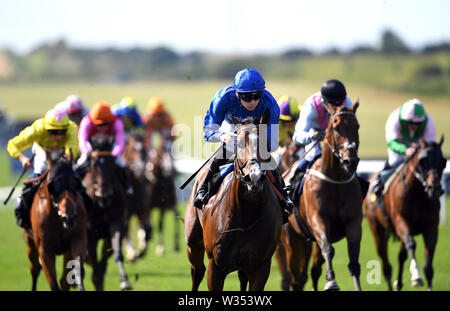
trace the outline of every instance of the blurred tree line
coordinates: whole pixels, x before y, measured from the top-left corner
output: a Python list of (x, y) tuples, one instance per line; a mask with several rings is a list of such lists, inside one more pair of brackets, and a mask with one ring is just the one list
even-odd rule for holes
[[(116, 48), (94, 49), (70, 47), (64, 40), (43, 44), (24, 56), (20, 56), (9, 50), (0, 51), (0, 83), (10, 83), (36, 81), (48, 81), (52, 82), (63, 81), (129, 82), (143, 80), (171, 80), (232, 79), (237, 71), (245, 67), (257, 68), (270, 78), (305, 78), (323, 80), (323, 75), (335, 75), (347, 80), (356, 80), (368, 83), (383, 83), (386, 76), (399, 76), (397, 80), (390, 79), (396, 89), (421, 88), (426, 93), (449, 95), (450, 67), (450, 42), (444, 42), (425, 46), (419, 51), (413, 51), (396, 33), (388, 29), (382, 33), (379, 46), (359, 45), (344, 53), (336, 48), (330, 48), (323, 53), (317, 54), (306, 48), (292, 48), (275, 55), (218, 55), (200, 52), (181, 54), (167, 47), (120, 49)], [(333, 72), (326, 63), (336, 61), (342, 64), (341, 69)], [(381, 62), (390, 64), (386, 67), (375, 65)], [(320, 62), (325, 64), (321, 70)], [(410, 61), (405, 63), (405, 56)]]

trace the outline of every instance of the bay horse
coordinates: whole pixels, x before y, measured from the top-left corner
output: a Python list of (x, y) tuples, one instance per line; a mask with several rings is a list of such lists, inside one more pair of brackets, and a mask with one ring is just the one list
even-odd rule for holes
[(240, 290), (246, 290), (249, 283), (249, 290), (263, 290), (269, 276), (272, 256), (279, 240), (282, 220), (281, 209), (278, 198), (269, 179), (269, 172), (261, 170), (261, 166), (266, 159), (261, 158), (259, 140), (259, 124), (267, 125), (270, 118), (270, 111), (266, 109), (261, 119), (250, 119), (241, 121), (232, 119), (237, 129), (237, 141), (234, 159), (234, 169), (224, 179), (216, 195), (212, 196), (202, 211), (193, 206), (193, 199), (200, 183), (207, 171), (208, 165), (203, 168), (197, 178), (186, 208), (185, 217), (185, 234), (188, 258), (191, 264), (192, 290), (197, 291), (206, 270), (203, 262), (205, 251), (209, 260), (207, 278), (208, 289), (212, 291), (222, 290), (226, 276), (231, 272), (237, 270), (240, 282)]
[[(387, 254), (388, 238), (393, 235), (402, 241), (398, 258), (399, 268), (397, 280), (394, 284), (394, 289), (401, 290), (403, 286), (402, 277), (404, 263), (409, 255), (411, 259), (410, 268), (412, 286), (423, 286), (423, 281), (415, 257), (416, 244), (413, 237), (422, 233), (425, 247), (425, 264), (424, 271), (428, 285), (428, 290), (432, 289), (433, 270), (432, 263), (438, 236), (438, 230), (440, 203), (439, 198), (442, 192), (441, 180), (446, 161), (442, 154), (441, 147), (443, 143), (443, 135), (439, 143), (433, 142), (426, 142), (421, 139), (414, 153), (402, 163), (388, 180), (389, 186), (385, 191), (380, 205), (378, 200), (373, 203), (370, 199), (372, 195), (371, 188), (365, 200), (365, 213), (375, 240), (377, 252), (382, 260), (383, 273), (388, 285), (389, 290), (393, 289), (391, 283), (392, 267), (389, 262)], [(371, 179), (375, 178), (375, 174)]]
[[(150, 197), (147, 191), (146, 166), (146, 148), (144, 148), (144, 136), (138, 133), (132, 133), (127, 135), (126, 146), (123, 154), (123, 158), (126, 164), (126, 168), (133, 191), (132, 196), (127, 196), (126, 221), (123, 235), (126, 243), (126, 254), (127, 258), (130, 262), (134, 262), (137, 258), (141, 258), (145, 255), (147, 248), (147, 243), (151, 236), (152, 228), (150, 221), (150, 207), (148, 203)], [(139, 227), (137, 233), (138, 244), (136, 249), (133, 244), (129, 235), (129, 222), (134, 214), (137, 218)]]
[[(89, 196), (90, 196), (93, 202), (92, 210), (89, 214), (89, 220), (90, 224), (88, 232), (88, 255), (93, 268), (92, 280), (96, 290), (103, 290), (104, 286), (104, 277), (108, 258), (112, 255), (119, 269), (120, 285), (120, 290), (128, 290), (132, 288), (127, 276), (124, 266), (122, 250), (122, 236), (124, 231), (126, 207), (125, 198), (125, 191), (116, 174), (116, 159), (111, 153), (112, 148), (114, 141), (113, 137), (98, 134), (89, 140), (93, 150), (90, 157), (89, 169), (83, 179), (83, 183)], [(97, 259), (97, 243), (103, 238), (102, 256), (100, 260)]]
[[(321, 274), (321, 266), (325, 261), (327, 266), (325, 290), (339, 290), (332, 264), (334, 249), (332, 244), (344, 238), (347, 239), (349, 261), (348, 268), (353, 279), (355, 290), (360, 290), (360, 272), (359, 255), (362, 230), (361, 226), (362, 218), (362, 204), (363, 200), (361, 187), (355, 172), (359, 161), (357, 153), (359, 145), (359, 125), (355, 114), (359, 105), (357, 101), (352, 108), (342, 107), (336, 107), (331, 115), (326, 132), (321, 155), (305, 175), (303, 189), (299, 199), (298, 206), (289, 217), (289, 221), (283, 241), (287, 254), (287, 258), (292, 278), (291, 283), (291, 290), (302, 290), (307, 279), (307, 272), (309, 260), (312, 252), (313, 256), (311, 271), (313, 290), (318, 290), (318, 280)], [(315, 241), (313, 246), (311, 241)]]
[(64, 255), (63, 266), (63, 272), (60, 280), (61, 290), (69, 290), (71, 286), (77, 284), (80, 291), (84, 289), (84, 262), (87, 249), (87, 216), (82, 197), (78, 191), (80, 186), (75, 176), (72, 166), (72, 157), (63, 157), (65, 151), (56, 150), (47, 153), (48, 169), (40, 176), (25, 182), (41, 182), (34, 197), (30, 213), (32, 232), (24, 229), (24, 234), (27, 245), (27, 254), (31, 264), (30, 269), (32, 277), (32, 291), (36, 290), (37, 280), (42, 267), (52, 292), (60, 289), (56, 278), (55, 259), (56, 255)]
[(146, 188), (146, 192), (149, 197), (148, 209), (159, 209), (158, 234), (158, 240), (156, 249), (156, 253), (159, 257), (165, 253), (164, 243), (164, 216), (166, 211), (170, 211), (174, 217), (174, 251), (178, 252), (180, 249), (180, 231), (179, 224), (177, 220), (181, 218), (177, 209), (177, 199), (175, 181), (176, 171), (171, 153), (171, 141), (161, 136), (160, 139), (162, 140), (157, 148), (148, 149), (148, 153), (145, 171), (147, 181)]

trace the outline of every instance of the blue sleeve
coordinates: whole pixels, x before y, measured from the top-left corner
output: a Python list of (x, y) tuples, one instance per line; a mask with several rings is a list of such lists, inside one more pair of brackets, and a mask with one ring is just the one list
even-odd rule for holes
[(133, 125), (136, 127), (143, 127), (144, 125), (142, 121), (141, 117), (137, 111), (135, 110), (133, 110)]
[(214, 143), (220, 141), (220, 134), (219, 129), (221, 125), (225, 118), (227, 111), (228, 101), (225, 92), (226, 88), (221, 88), (215, 95), (205, 116), (204, 123), (204, 135), (205, 141)]
[(268, 131), (268, 139), (270, 142), (270, 152), (274, 151), (278, 148), (279, 144), (279, 126), (280, 110), (279, 106), (274, 98), (270, 95), (269, 97), (271, 102), (269, 106), (270, 116), (269, 126)]

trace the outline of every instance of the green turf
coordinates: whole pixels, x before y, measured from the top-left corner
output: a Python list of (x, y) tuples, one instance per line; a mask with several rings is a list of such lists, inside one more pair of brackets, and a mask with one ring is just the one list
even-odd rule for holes
[[(183, 235), (180, 238), (182, 248), (180, 252), (173, 252), (173, 230), (174, 221), (172, 215), (167, 214), (165, 218), (166, 230), (164, 234), (166, 247), (166, 254), (161, 257), (155, 256), (156, 232), (150, 244), (150, 248), (146, 257), (135, 263), (126, 263), (125, 267), (128, 273), (130, 281), (135, 290), (165, 291), (178, 290), (189, 290), (191, 286), (190, 271), (190, 265), (187, 259)], [(15, 224), (11, 202), (8, 207), (0, 208), (0, 290), (6, 291), (27, 290), (31, 289), (31, 279), (25, 244), (21, 231)], [(434, 261), (435, 274), (433, 283), (435, 290), (450, 291), (450, 222), (439, 227), (439, 238)], [(382, 276), (380, 284), (369, 284), (367, 280), (373, 275), (373, 267), (366, 266), (374, 260), (380, 263), (374, 248), (374, 239), (364, 218), (363, 223), (363, 238), (361, 244), (360, 262), (362, 270), (361, 277), (361, 283), (362, 289), (371, 291), (386, 290), (386, 284)], [(336, 253), (333, 263), (335, 269), (337, 281), (342, 290), (353, 290), (353, 284), (347, 268), (348, 261), (345, 240), (334, 244)], [(118, 268), (111, 257), (109, 263), (105, 283), (105, 290), (119, 290)], [(280, 290), (281, 277), (275, 260), (273, 261), (271, 272), (265, 290)], [(397, 275), (397, 255), (400, 244), (391, 240), (389, 250), (389, 255), (393, 268), (393, 274)], [(239, 290), (239, 284), (236, 272), (229, 274), (225, 282), (225, 290)], [(416, 254), (419, 266), (423, 269), (424, 261), (423, 240), (416, 236), (417, 248)], [(404, 276), (404, 290), (424, 290), (425, 288), (412, 288), (409, 281), (410, 275), (408, 270), (409, 260), (405, 263)], [(42, 271), (38, 283), (38, 290), (50, 290)], [(87, 290), (93, 290), (91, 279), (91, 270), (88, 265), (85, 285)], [(158, 213), (156, 210), (152, 215), (152, 223), (156, 224)], [(325, 283), (323, 274), (319, 282), (319, 288), (322, 289)], [(57, 270), (61, 272), (62, 262), (60, 257), (57, 262)], [(199, 290), (206, 290), (206, 276), (201, 285)], [(447, 216), (450, 211), (450, 199), (447, 197)], [(306, 285), (305, 289), (310, 291), (311, 285), (310, 279)], [(181, 222), (177, 221), (176, 224), (183, 230)], [(184, 206), (179, 205), (181, 212)]]

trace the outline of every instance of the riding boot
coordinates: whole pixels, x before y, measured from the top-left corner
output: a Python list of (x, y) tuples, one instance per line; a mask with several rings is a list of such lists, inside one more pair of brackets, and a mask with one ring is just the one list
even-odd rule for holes
[(217, 191), (217, 186), (221, 181), (222, 179), (220, 175), (220, 166), (228, 162), (226, 159), (220, 159), (214, 158), (205, 177), (198, 190), (194, 199), (193, 205), (199, 209), (203, 209), (203, 207), (208, 201), (212, 194), (210, 193)]
[(31, 225), (29, 213), (34, 197), (34, 196), (38, 189), (39, 183), (25, 183), (21, 193), (18, 197), (15, 209), (15, 214), (18, 226), (23, 228), (27, 230), (31, 230)]
[(312, 163), (304, 158), (302, 158), (299, 163), (289, 183), (290, 183), (290, 187), (292, 192), (291, 191), (290, 196), (295, 202), (296, 200), (296, 192), (302, 181), (304, 175), (308, 167), (308, 166)]
[(271, 173), (275, 180), (274, 186), (277, 188), (283, 197), (283, 200), (280, 200), (281, 206), (282, 207), (283, 223), (285, 223), (288, 221), (288, 217), (292, 211), (294, 207), (294, 205), (290, 198), (288, 192), (287, 193), (288, 186), (287, 188), (282, 177), (281, 173), (277, 167), (276, 169), (272, 170)]

